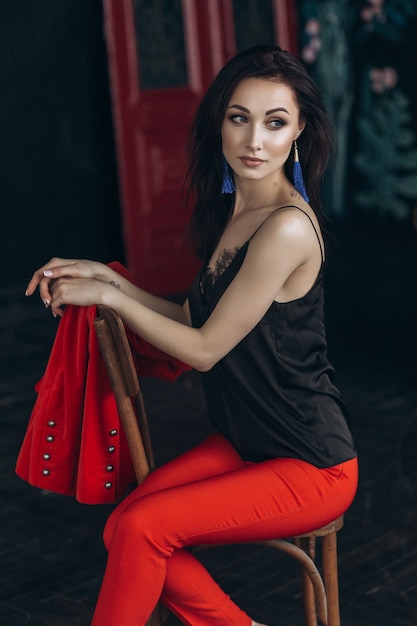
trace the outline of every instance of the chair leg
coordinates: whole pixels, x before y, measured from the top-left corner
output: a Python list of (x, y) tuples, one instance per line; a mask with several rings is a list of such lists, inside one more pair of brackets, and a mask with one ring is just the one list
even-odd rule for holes
[[(309, 576), (303, 568), (302, 570), (303, 600), (306, 626), (317, 626), (317, 613), (314, 589)], [(316, 550), (316, 538), (312, 536), (308, 537), (296, 537), (294, 540), (296, 545), (306, 552), (314, 562)]]
[(337, 533), (335, 532), (322, 538), (322, 550), (323, 572), (323, 578), (326, 591), (328, 611), (328, 626), (340, 626), (339, 590), (338, 587), (338, 572), (337, 549)]

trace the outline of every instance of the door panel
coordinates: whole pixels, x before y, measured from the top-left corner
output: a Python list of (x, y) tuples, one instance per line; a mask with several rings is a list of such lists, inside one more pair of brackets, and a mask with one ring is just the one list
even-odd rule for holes
[(141, 90), (186, 86), (188, 82), (184, 29), (182, 15), (182, 4), (181, 0), (133, 0), (133, 9), (135, 22), (136, 42), (138, 65), (140, 69), (140, 86)]
[[(186, 236), (186, 228), (190, 217), (183, 200), (183, 187), (186, 171), (185, 149), (194, 112), (204, 92), (219, 69), (236, 50), (236, 33), (254, 32), (248, 26), (258, 14), (256, 37), (264, 30), (262, 5), (268, 4), (267, 20), (270, 36), (278, 42), (277, 12), (288, 6), (291, 13), (292, 2), (278, 0), (239, 0), (227, 0), (104, 0), (106, 38), (108, 50), (122, 202), (124, 241), (128, 266), (139, 286), (159, 295), (187, 291), (199, 264), (192, 254)], [(241, 7), (242, 13), (236, 21), (236, 32), (234, 17)], [(291, 43), (286, 32), (287, 44)], [(271, 14), (274, 25), (271, 29)]]

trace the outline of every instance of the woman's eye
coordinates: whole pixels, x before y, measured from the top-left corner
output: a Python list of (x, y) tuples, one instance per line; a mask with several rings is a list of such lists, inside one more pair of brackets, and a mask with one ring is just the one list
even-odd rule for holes
[(237, 124), (242, 124), (246, 122), (247, 120), (248, 119), (244, 116), (239, 114), (238, 115), (234, 115), (230, 116), (230, 120)]
[(273, 129), (277, 129), (281, 128), (284, 124), (284, 123), (282, 120), (278, 119), (272, 119), (274, 120), (270, 120), (267, 125), (273, 128)]

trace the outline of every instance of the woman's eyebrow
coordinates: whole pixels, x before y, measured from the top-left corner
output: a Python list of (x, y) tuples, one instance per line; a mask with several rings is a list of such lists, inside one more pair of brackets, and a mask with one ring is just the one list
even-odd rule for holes
[(287, 113), (289, 115), (290, 115), (288, 110), (283, 107), (279, 107), (266, 111), (266, 115), (269, 115), (275, 112), (277, 112), (279, 111)]
[(237, 104), (233, 104), (229, 106), (228, 109), (233, 108), (239, 109), (240, 110), (249, 114), (250, 112), (250, 110), (243, 106)]
[[(283, 107), (278, 107), (273, 109), (266, 111), (265, 115), (269, 115), (275, 112), (281, 111), (286, 113), (290, 115), (288, 111), (288, 110)], [(243, 106), (238, 104), (233, 104), (228, 107), (228, 109), (233, 108), (235, 108), (244, 112), (250, 114), (250, 110)]]

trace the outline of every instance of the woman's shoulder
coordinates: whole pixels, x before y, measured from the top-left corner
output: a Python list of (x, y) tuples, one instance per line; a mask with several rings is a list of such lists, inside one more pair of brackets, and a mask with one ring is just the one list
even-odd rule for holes
[(319, 246), (322, 260), (324, 259), (324, 244), (318, 220), (312, 209), (308, 205), (304, 208), (297, 205), (285, 205), (273, 210), (263, 222), (254, 234), (251, 240), (257, 247), (275, 249), (278, 256), (282, 252), (297, 256), (297, 249), (305, 262), (309, 257), (314, 258)]
[(316, 233), (321, 232), (317, 218), (312, 209), (308, 205), (304, 208), (297, 205), (288, 204), (277, 208), (271, 211), (271, 212), (262, 223), (254, 234), (253, 237), (261, 233), (267, 237), (273, 237), (277, 236), (282, 237), (304, 237), (306, 234), (311, 235), (313, 229)]

